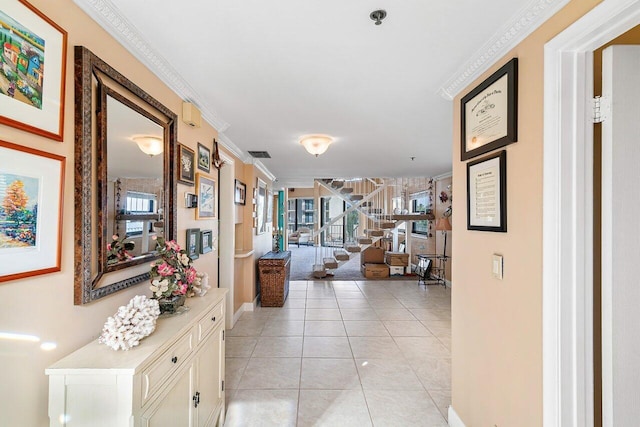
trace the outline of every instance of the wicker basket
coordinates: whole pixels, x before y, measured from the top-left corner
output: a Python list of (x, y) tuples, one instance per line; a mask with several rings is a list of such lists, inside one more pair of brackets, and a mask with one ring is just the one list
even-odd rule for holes
[(290, 262), (291, 258), (289, 250), (280, 252), (270, 252), (266, 254), (258, 260), (258, 266), (260, 283), (261, 305), (264, 307), (282, 307), (288, 294), (289, 288)]

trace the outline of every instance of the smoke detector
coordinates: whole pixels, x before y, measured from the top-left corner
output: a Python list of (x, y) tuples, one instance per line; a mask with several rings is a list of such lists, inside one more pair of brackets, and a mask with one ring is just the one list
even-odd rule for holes
[(387, 15), (386, 11), (382, 9), (378, 10), (376, 10), (370, 13), (370, 19), (374, 20), (375, 21), (375, 25), (381, 25), (382, 21)]

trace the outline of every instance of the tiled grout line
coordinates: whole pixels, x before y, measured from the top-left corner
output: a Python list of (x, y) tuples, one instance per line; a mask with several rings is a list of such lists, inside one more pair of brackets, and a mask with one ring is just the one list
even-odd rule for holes
[[(305, 288), (304, 316), (302, 320), (302, 341), (301, 366), (298, 390), (298, 400), (296, 410), (296, 425), (298, 420), (300, 412), (300, 402), (302, 386), (301, 382), (302, 376), (302, 359), (304, 359), (304, 343), (307, 335), (306, 334), (307, 313), (309, 300), (314, 298), (310, 298), (308, 292), (312, 283), (307, 282)], [(435, 337), (439, 343), (448, 349), (441, 340), (440, 337), (436, 337), (425, 323), (429, 321), (419, 321), (409, 307), (399, 299), (402, 298), (406, 300), (411, 299), (413, 293), (398, 292), (395, 294), (390, 292), (384, 299), (391, 299), (395, 300), (414, 317), (413, 321), (417, 321), (428, 330), (432, 337)], [(351, 337), (347, 332), (343, 312), (346, 308), (341, 308), (338, 304), (338, 298), (335, 293), (335, 289), (331, 283), (329, 288), (334, 290), (331, 298), (319, 298), (322, 299), (330, 299), (336, 302), (342, 325), (344, 329), (351, 353), (351, 359), (355, 366), (356, 360), (353, 349)], [(364, 397), (370, 421), (373, 423), (373, 418), (365, 392), (362, 383), (362, 378), (356, 364), (356, 371), (360, 385), (359, 389)], [(446, 419), (432, 395), (421, 380), (420, 381), (421, 389), (427, 392), (439, 415)], [(369, 307), (376, 313), (377, 321), (381, 322), (396, 346), (398, 347), (397, 337), (392, 336), (388, 326), (384, 324), (373, 307)], [(406, 362), (413, 374), (420, 379), (415, 370), (406, 357), (404, 352), (400, 351), (400, 359)], [(283, 311), (269, 310), (266, 318), (273, 319), (276, 313), (280, 313)], [(365, 295), (359, 285), (360, 292), (367, 301), (380, 298)], [(391, 284), (381, 284), (380, 289), (388, 290)], [(254, 358), (255, 350), (255, 346), (249, 358), (249, 361)], [(257, 334), (256, 341), (262, 337), (262, 331)], [(240, 379), (246, 371), (246, 365), (240, 377)], [(434, 294), (435, 299), (441, 296), (437, 294)], [(447, 304), (446, 300), (439, 303)], [(280, 336), (290, 336), (288, 335), (277, 335)]]

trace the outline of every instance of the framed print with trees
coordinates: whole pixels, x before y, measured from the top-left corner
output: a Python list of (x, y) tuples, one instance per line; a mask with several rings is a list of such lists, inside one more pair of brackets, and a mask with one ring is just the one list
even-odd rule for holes
[(0, 282), (59, 271), (61, 267), (62, 214), (65, 162), (64, 157), (3, 141), (0, 141), (0, 204)]

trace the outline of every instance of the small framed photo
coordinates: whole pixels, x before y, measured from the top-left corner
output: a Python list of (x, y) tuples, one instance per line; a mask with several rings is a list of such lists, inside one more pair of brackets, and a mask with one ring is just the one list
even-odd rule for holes
[(257, 221), (256, 234), (258, 235), (264, 233), (267, 229), (266, 225), (267, 211), (267, 184), (261, 179), (257, 177), (257, 205), (256, 203)]
[(191, 149), (183, 144), (179, 144), (179, 165), (178, 182), (190, 186), (194, 186), (195, 176), (195, 152)]
[(195, 259), (199, 258), (200, 238), (200, 229), (196, 228), (186, 229), (186, 248), (187, 254), (191, 259)]
[(197, 198), (196, 219), (214, 219), (216, 216), (216, 193), (215, 180), (208, 176), (197, 172), (196, 177)]
[(65, 84), (67, 35), (66, 31), (25, 0), (5, 0), (0, 8), (1, 36), (4, 53), (0, 61), (0, 123), (59, 141), (63, 141), (63, 129)]
[(65, 158), (57, 155), (3, 141), (0, 141), (0, 156), (2, 160), (0, 168), (0, 282), (60, 271), (61, 267), (63, 196), (65, 168)]
[(266, 215), (266, 221), (268, 224), (272, 223), (273, 219), (273, 206), (274, 198), (273, 191), (269, 188), (267, 194)]
[(208, 173), (210, 172), (211, 158), (211, 151), (201, 143), (197, 143), (198, 157), (198, 168)]
[(513, 58), (468, 94), (461, 99), (461, 157), (462, 161), (484, 154), (517, 141), (517, 80), (518, 62), (517, 58)]
[(236, 179), (235, 182), (234, 200), (235, 204), (244, 205), (246, 204), (246, 185), (240, 181)]
[(212, 230), (202, 230), (200, 233), (200, 254), (205, 254), (211, 252), (213, 249), (213, 239)]
[(506, 164), (506, 151), (502, 151), (479, 160), (467, 163), (467, 230), (507, 232)]

